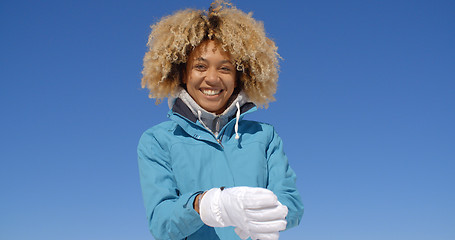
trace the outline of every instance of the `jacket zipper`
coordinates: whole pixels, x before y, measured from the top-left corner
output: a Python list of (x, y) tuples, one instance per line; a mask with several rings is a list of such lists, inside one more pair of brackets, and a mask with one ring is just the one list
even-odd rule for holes
[(224, 146), (222, 144), (222, 139), (223, 135), (219, 138), (221, 139), (215, 138), (216, 140), (223, 149), (224, 149)]
[[(224, 146), (222, 144), (222, 139), (224, 135), (221, 135), (220, 139), (216, 138), (214, 134), (209, 131), (221, 147), (224, 149)], [(189, 122), (191, 122), (191, 123), (196, 125), (197, 126), (196, 124), (192, 122), (182, 115), (178, 113), (174, 113)], [(229, 124), (234, 120), (232, 120), (230, 121), (224, 126), (222, 130)], [(207, 129), (204, 130), (208, 131)]]

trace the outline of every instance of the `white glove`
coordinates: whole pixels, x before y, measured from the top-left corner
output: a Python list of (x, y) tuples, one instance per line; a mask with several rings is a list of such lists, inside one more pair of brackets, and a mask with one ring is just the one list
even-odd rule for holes
[(259, 240), (257, 239), (264, 240), (278, 240), (279, 238), (279, 232), (267, 233), (251, 233), (247, 231), (245, 231), (240, 228), (235, 228), (235, 231), (240, 238), (244, 240), (251, 236), (251, 239), (254, 240)]
[[(253, 232), (246, 230), (242, 227), (236, 227), (235, 230), (236, 234), (242, 239), (244, 240), (248, 238), (249, 237), (254, 240), (260, 239), (261, 240), (278, 240), (279, 238), (279, 233), (278, 231), (274, 232)], [(269, 212), (268, 216), (267, 217), (263, 217), (264, 220), (267, 219), (270, 221), (278, 221), (282, 219), (285, 220), (285, 218), (287, 214), (287, 207), (283, 205), (278, 201), (278, 204), (286, 209), (285, 216), (284, 214), (279, 212), (280, 208), (276, 208), (275, 212)]]
[(263, 234), (276, 234), (277, 232), (285, 229), (287, 224), (285, 217), (288, 211), (286, 206), (281, 205), (278, 201), (276, 196), (272, 191), (263, 188), (241, 187), (235, 187), (222, 190), (218, 188), (214, 188), (207, 191), (201, 200), (199, 209), (201, 218), (206, 225), (214, 227), (224, 227), (228, 226), (241, 227), (241, 230), (249, 234), (255, 234), (263, 238)]

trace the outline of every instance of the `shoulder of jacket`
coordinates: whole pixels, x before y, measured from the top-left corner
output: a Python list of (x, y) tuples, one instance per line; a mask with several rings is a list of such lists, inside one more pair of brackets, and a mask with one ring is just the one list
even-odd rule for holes
[(141, 140), (143, 140), (153, 138), (158, 138), (161, 136), (163, 136), (169, 134), (169, 133), (174, 131), (178, 124), (173, 121), (169, 120), (170, 121), (165, 121), (153, 126), (146, 130), (145, 130), (141, 136)]
[(144, 132), (145, 135), (145, 133), (149, 134), (153, 134), (170, 131), (174, 130), (177, 126), (177, 123), (173, 121), (169, 120), (167, 121), (165, 121), (151, 127)]
[(241, 124), (246, 124), (244, 125), (253, 127), (256, 126), (261, 127), (265, 130), (274, 131), (274, 127), (271, 124), (258, 121), (252, 120), (243, 120), (242, 119)]
[(276, 131), (275, 133), (275, 129), (272, 124), (257, 121), (249, 120), (242, 120), (239, 124), (239, 128), (247, 129), (246, 131), (250, 133), (254, 133), (252, 136), (255, 138), (263, 139), (265, 142), (269, 142), (275, 137)]

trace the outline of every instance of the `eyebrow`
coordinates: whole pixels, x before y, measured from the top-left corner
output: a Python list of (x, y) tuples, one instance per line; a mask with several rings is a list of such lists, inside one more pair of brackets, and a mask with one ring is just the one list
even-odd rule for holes
[[(230, 60), (225, 60), (227, 59), (220, 61), (219, 64), (222, 64), (226, 63), (233, 64)], [(195, 60), (201, 61), (208, 62), (208, 60), (204, 58), (200, 57), (196, 58)]]

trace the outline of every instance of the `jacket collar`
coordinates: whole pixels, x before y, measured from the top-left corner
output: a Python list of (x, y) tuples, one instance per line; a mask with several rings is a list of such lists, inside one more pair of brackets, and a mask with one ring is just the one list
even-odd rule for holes
[[(176, 113), (194, 123), (196, 123), (198, 119), (197, 118), (193, 113), (189, 107), (179, 98), (176, 98), (172, 108), (169, 113)], [(251, 102), (246, 103), (240, 107), (240, 112), (242, 115), (250, 110), (254, 108), (257, 108), (255, 104)], [(233, 115), (230, 119), (234, 118), (234, 116)]]
[[(196, 139), (208, 141), (217, 144), (216, 137), (214, 139), (214, 134), (204, 127), (193, 113), (189, 107), (185, 104), (183, 100), (179, 98), (174, 98), (176, 99), (172, 99), (172, 108), (169, 110), (168, 117), (175, 122), (187, 133), (191, 136)], [(239, 121), (244, 117), (245, 114), (258, 110), (255, 104), (251, 102), (247, 102), (240, 107), (240, 114)], [(226, 127), (233, 127), (231, 123), (235, 121), (235, 116), (232, 116), (228, 123), (221, 129), (220, 134), (224, 134)]]
[[(178, 97), (174, 99), (172, 104), (171, 111), (178, 114), (194, 123), (196, 123), (198, 119), (195, 114), (197, 114), (195, 109), (190, 109), (191, 105), (196, 106), (192, 108), (199, 107), (199, 108), (205, 118), (215, 117), (217, 116), (206, 111), (198, 106), (194, 101), (184, 89), (182, 89)], [(251, 102), (247, 102), (247, 96), (242, 92), (238, 94), (241, 95), (240, 100), (240, 114), (245, 113), (251, 109), (257, 106)], [(228, 121), (235, 117), (235, 105), (236, 99), (230, 103), (230, 104), (226, 111), (221, 115), (228, 114)], [(231, 114), (232, 111), (234, 114)]]

